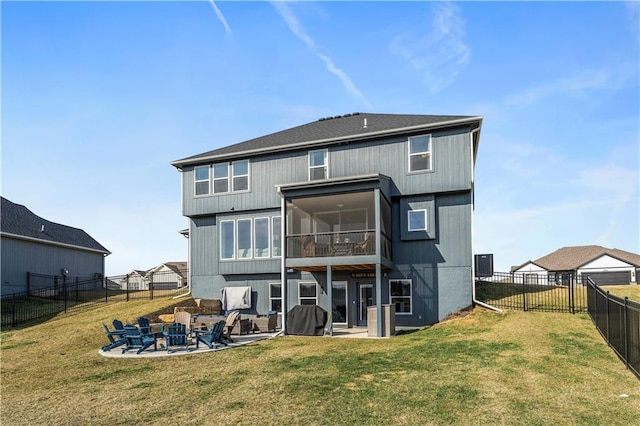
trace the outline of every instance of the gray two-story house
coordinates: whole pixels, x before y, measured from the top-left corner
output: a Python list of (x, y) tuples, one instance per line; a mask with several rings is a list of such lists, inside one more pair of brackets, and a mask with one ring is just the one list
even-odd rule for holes
[[(329, 312), (329, 327), (351, 327), (367, 325), (368, 306), (377, 306), (377, 335), (382, 335), (382, 305), (395, 305), (395, 325), (418, 326), (436, 323), (451, 314), (472, 304), (473, 269), (472, 218), (474, 198), (474, 169), (483, 117), (354, 113), (327, 118), (172, 162), (182, 175), (182, 213), (189, 218), (190, 280), (194, 298), (230, 298), (227, 308), (240, 307), (249, 314), (277, 310), (285, 315), (294, 305), (317, 305)], [(252, 294), (244, 306), (234, 305), (244, 294)]]

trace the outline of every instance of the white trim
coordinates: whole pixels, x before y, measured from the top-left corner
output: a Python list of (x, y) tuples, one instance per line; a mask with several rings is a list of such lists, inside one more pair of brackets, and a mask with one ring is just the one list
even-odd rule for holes
[[(428, 225), (428, 214), (427, 209), (417, 209), (413, 210), (408, 208), (407, 213), (407, 231), (410, 232), (424, 231), (428, 231), (429, 226)], [(411, 226), (411, 213), (418, 213), (420, 212), (424, 212), (425, 225), (424, 228), (419, 228), (413, 229)]]
[[(396, 315), (412, 315), (413, 307), (413, 297), (412, 299), (413, 291), (413, 284), (411, 279), (389, 279), (389, 300), (391, 304), (394, 304), (393, 299), (394, 297), (400, 299), (409, 299), (410, 305), (410, 312), (398, 312), (396, 309)], [(392, 282), (404, 282), (409, 284), (410, 295), (406, 296), (392, 296), (391, 291), (391, 286)]]
[(87, 247), (64, 243), (51, 241), (42, 239), (4, 232), (0, 232), (0, 236), (11, 238), (40, 243), (44, 244), (76, 249), (80, 250), (93, 252), (98, 253), (105, 255), (111, 254), (111, 252), (107, 250), (106, 251), (102, 250), (89, 248)]

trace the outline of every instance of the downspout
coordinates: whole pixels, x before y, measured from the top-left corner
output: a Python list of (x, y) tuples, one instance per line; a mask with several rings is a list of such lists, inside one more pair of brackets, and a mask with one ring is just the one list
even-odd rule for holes
[(287, 280), (286, 261), (286, 255), (287, 249), (285, 237), (286, 235), (286, 202), (285, 197), (281, 190), (281, 186), (276, 186), (276, 190), (281, 199), (281, 271), (282, 293), (282, 301), (281, 305), (282, 311), (281, 330), (278, 334), (286, 335), (286, 309), (288, 298)]
[(476, 298), (476, 291), (475, 284), (476, 286), (475, 265), (475, 257), (473, 252), (474, 242), (474, 228), (473, 211), (475, 208), (475, 193), (474, 189), (475, 183), (475, 179), (474, 172), (475, 168), (474, 159), (474, 133), (478, 133), (481, 127), (477, 127), (470, 132), (471, 176), (472, 194), (471, 225), (472, 248), (471, 259), (472, 291), (472, 302), (477, 305), (499, 312), (503, 311), (498, 308), (479, 301)]

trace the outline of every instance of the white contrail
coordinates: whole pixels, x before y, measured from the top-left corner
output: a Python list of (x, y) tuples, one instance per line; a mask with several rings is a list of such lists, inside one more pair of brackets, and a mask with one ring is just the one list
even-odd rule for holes
[(211, 6), (215, 12), (218, 18), (221, 22), (225, 28), (225, 30), (227, 34), (231, 34), (232, 32), (230, 27), (227, 22), (225, 18), (213, 0), (209, 0), (209, 2)]
[(291, 11), (285, 2), (276, 1), (272, 1), (271, 4), (276, 9), (283, 19), (288, 27), (294, 34), (298, 38), (305, 43), (310, 50), (324, 62), (328, 71), (339, 78), (347, 91), (359, 99), (370, 108), (370, 104), (360, 90), (356, 86), (346, 73), (336, 66), (332, 59), (326, 55), (320, 53), (316, 46), (314, 41), (306, 32), (296, 17)]

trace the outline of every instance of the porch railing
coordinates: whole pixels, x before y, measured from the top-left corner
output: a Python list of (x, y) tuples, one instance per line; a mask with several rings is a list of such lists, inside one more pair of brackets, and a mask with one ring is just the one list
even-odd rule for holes
[(374, 230), (363, 230), (361, 231), (333, 232), (291, 235), (287, 236), (287, 257), (292, 258), (321, 257), (372, 255), (376, 254), (376, 239)]

